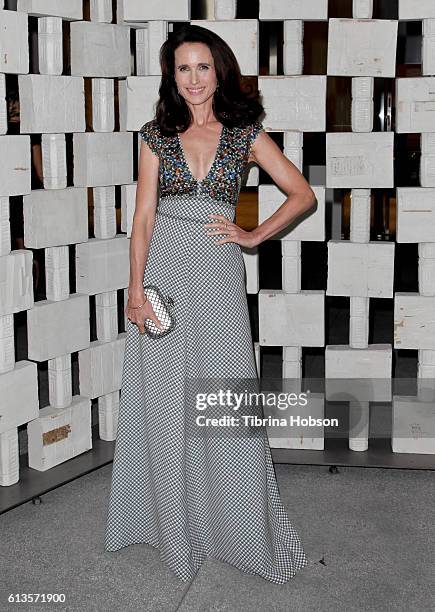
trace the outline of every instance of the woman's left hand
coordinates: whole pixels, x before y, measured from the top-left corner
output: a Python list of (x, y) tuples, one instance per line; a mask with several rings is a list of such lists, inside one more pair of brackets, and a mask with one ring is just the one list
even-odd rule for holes
[(203, 226), (206, 228), (216, 228), (215, 231), (207, 231), (208, 234), (212, 236), (225, 233), (226, 237), (215, 242), (215, 244), (222, 244), (230, 242), (233, 242), (246, 247), (251, 248), (257, 246), (258, 243), (254, 234), (253, 231), (246, 231), (223, 215), (219, 214), (209, 214), (210, 217), (218, 219), (218, 221), (208, 223)]

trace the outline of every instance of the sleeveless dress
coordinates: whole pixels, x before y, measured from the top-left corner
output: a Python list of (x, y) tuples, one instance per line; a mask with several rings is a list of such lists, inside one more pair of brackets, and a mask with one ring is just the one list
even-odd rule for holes
[[(159, 197), (143, 283), (157, 285), (164, 295), (172, 297), (176, 328), (160, 338), (150, 338), (128, 320), (127, 325), (119, 411), (104, 545), (106, 551), (115, 551), (131, 544), (146, 543), (159, 549), (160, 559), (183, 581), (192, 580), (207, 556), (231, 564), (243, 572), (258, 575), (273, 583), (284, 584), (308, 563), (303, 547), (281, 501), (265, 427), (200, 427), (195, 420), (198, 414), (211, 418), (223, 415), (221, 406), (212, 405), (199, 409), (195, 402), (197, 390), (216, 391), (216, 380), (220, 389), (255, 389), (258, 378), (247, 303), (244, 261), (240, 245), (232, 242), (216, 245), (223, 235), (210, 235), (202, 225), (211, 221), (209, 213), (219, 213), (234, 221), (242, 178), (254, 140), (263, 127), (259, 122), (243, 127), (223, 127), (213, 163), (206, 177), (200, 181), (193, 176), (186, 161), (179, 136), (164, 136), (154, 120), (144, 124), (139, 133), (160, 160)], [(245, 413), (253, 415), (256, 409), (246, 403)], [(238, 413), (233, 408), (226, 409), (226, 415)]]

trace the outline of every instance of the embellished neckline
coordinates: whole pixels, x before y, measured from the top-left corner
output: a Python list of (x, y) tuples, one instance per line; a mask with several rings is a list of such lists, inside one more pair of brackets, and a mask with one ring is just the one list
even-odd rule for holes
[(225, 130), (225, 125), (222, 124), (222, 126), (219, 138), (214, 157), (209, 170), (205, 176), (201, 179), (197, 179), (193, 174), (189, 165), (186, 158), (183, 145), (180, 136), (180, 132), (177, 132), (177, 139), (181, 155), (186, 169), (187, 169), (188, 173), (195, 183), (200, 185), (209, 178), (213, 171), (217, 162), (220, 152), (224, 134)]

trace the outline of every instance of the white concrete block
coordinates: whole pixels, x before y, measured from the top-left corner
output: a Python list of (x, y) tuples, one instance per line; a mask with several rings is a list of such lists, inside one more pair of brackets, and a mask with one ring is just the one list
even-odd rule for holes
[(435, 242), (435, 188), (411, 187), (397, 187), (397, 235), (396, 239), (398, 243), (404, 243)]
[(63, 46), (62, 19), (59, 17), (42, 17), (38, 19), (38, 48), (39, 74), (61, 75), (63, 71)]
[(302, 0), (295, 0), (283, 2), (282, 0), (260, 0), (259, 20), (284, 20), (289, 19), (312, 20), (316, 21), (327, 20), (328, 16), (328, 0), (310, 0), (309, 2)]
[(301, 20), (284, 20), (284, 34), (283, 57), (283, 71), (285, 75), (301, 75), (303, 72), (303, 48), (304, 22)]
[(45, 247), (65, 245), (88, 241), (88, 213), (87, 190), (83, 188), (69, 187), (61, 190), (46, 190), (40, 189), (34, 190), (28, 195), (23, 196), (24, 240), (26, 247), (36, 249)]
[(97, 78), (92, 80), (92, 110), (93, 132), (114, 132), (115, 120), (114, 110), (115, 106), (114, 101), (114, 79), (103, 79)]
[(95, 301), (96, 317), (97, 339), (101, 342), (110, 342), (116, 339), (118, 335), (118, 320), (117, 297), (117, 291), (115, 290), (95, 295)]
[(289, 294), (281, 290), (263, 290), (259, 290), (259, 341), (261, 346), (324, 346), (324, 291), (305, 291), (295, 294)]
[(66, 142), (65, 134), (41, 134), (41, 146), (44, 189), (65, 189), (67, 186)]
[(19, 480), (19, 456), (18, 433), (18, 428), (14, 428), (0, 434), (0, 446), (1, 450), (0, 457), (0, 486), (10, 486), (17, 483)]
[(51, 407), (56, 408), (63, 408), (69, 406), (72, 401), (72, 382), (71, 359), (71, 354), (66, 354), (48, 360), (49, 401)]
[(301, 288), (301, 241), (286, 241), (282, 243), (284, 247), (282, 250), (282, 289), (288, 293), (298, 293)]
[(14, 323), (13, 313), (8, 315), (0, 316), (0, 374), (13, 370), (15, 366), (15, 346)]
[[(6, 255), (10, 253), (11, 247), (11, 243), (10, 212), (12, 213), (12, 209), (10, 211), (9, 202), (9, 198), (4, 196), (5, 197), (0, 197), (0, 256)], [(11, 202), (11, 206), (13, 205)]]
[(427, 296), (435, 296), (435, 242), (429, 243), (418, 243), (418, 286), (420, 295)]
[(38, 395), (38, 384), (37, 363), (24, 360), (16, 363), (13, 369), (0, 375), (0, 433), (6, 432), (36, 418), (39, 412)]
[(325, 418), (324, 411), (324, 394), (314, 393), (309, 393), (307, 406), (302, 405), (290, 406), (284, 410), (280, 410), (273, 406), (265, 406), (264, 411), (265, 417), (270, 416), (278, 419), (285, 418), (287, 425), (266, 426), (271, 448), (279, 448), (320, 450), (324, 449), (324, 425), (310, 425), (305, 423), (309, 418), (323, 420)]
[(260, 345), (258, 341), (257, 341), (255, 342), (254, 343), (254, 353), (256, 364), (256, 368), (258, 377), (262, 376), (261, 375), (261, 358)]
[(327, 188), (377, 188), (394, 186), (393, 161), (394, 132), (353, 133), (338, 132), (326, 134), (326, 152)]
[(39, 471), (46, 471), (55, 466), (65, 462), (91, 449), (92, 445), (91, 414), (91, 403), (89, 399), (81, 396), (74, 396), (71, 405), (65, 408), (57, 408), (50, 406), (41, 409), (39, 417), (28, 424), (28, 463), (30, 467)]
[(167, 39), (168, 29), (168, 25), (167, 21), (148, 21), (148, 70), (147, 75), (161, 75), (161, 69), (159, 59), (160, 48)]
[(112, 0), (91, 0), (90, 5), (90, 15), (91, 21), (106, 23), (111, 23), (113, 19)]
[(237, 0), (214, 0), (214, 18), (218, 20), (228, 20), (236, 18)]
[(427, 19), (423, 20), (422, 35), (423, 33), (422, 46), (422, 75), (435, 75), (435, 18), (431, 19)]
[(434, 402), (423, 402), (416, 397), (398, 396), (393, 397), (392, 416), (392, 452), (399, 453), (435, 454), (435, 406)]
[(76, 293), (71, 295), (69, 299), (55, 302), (44, 300), (35, 303), (34, 307), (27, 312), (28, 348), (28, 358), (37, 361), (45, 361), (52, 358), (74, 352), (88, 347), (90, 343), (89, 316), (89, 299), (87, 295)]
[(23, 12), (33, 16), (56, 16), (61, 17), (66, 20), (83, 20), (83, 4), (82, 0), (65, 0), (61, 1), (57, 0), (17, 0), (17, 11)]
[(351, 114), (352, 132), (372, 132), (373, 128), (373, 118), (374, 114), (373, 103), (374, 77), (356, 77), (352, 79), (352, 99)]
[(326, 130), (326, 75), (302, 75), (300, 76), (258, 76), (258, 86), (263, 98), (263, 103), (266, 114), (263, 123), (266, 129), (279, 131), (286, 130), (292, 130), (310, 132), (321, 132)]
[(101, 440), (112, 441), (116, 440), (118, 422), (119, 412), (120, 395), (119, 390), (99, 397), (98, 400), (98, 414), (99, 436)]
[(245, 267), (246, 277), (245, 275), (246, 285), (246, 289), (248, 294), (254, 294), (258, 293), (259, 287), (259, 279), (258, 256), (258, 247), (256, 247), (249, 249), (246, 247), (241, 247)]
[(109, 186), (107, 187), (94, 187), (94, 237), (100, 239), (110, 239), (115, 237), (117, 232), (116, 208), (115, 197), (115, 186)]
[(328, 271), (326, 295), (361, 297), (393, 298), (394, 260), (395, 244), (391, 242), (385, 242), (353, 243), (347, 240), (329, 240), (328, 245)]
[(20, 128), (22, 132), (35, 133), (84, 132), (86, 128), (85, 115), (84, 82), (82, 77), (47, 75), (18, 75), (20, 95)]
[(328, 75), (360, 77), (360, 76), (394, 78), (396, 69), (396, 54), (398, 23), (396, 20), (349, 19), (343, 18), (329, 18), (327, 70)]
[(34, 304), (33, 289), (33, 255), (32, 251), (23, 249), (12, 250), (7, 256), (0, 257), (0, 316), (11, 314), (32, 308)]
[(353, 0), (352, 15), (354, 19), (371, 19), (373, 15), (373, 0)]
[(134, 25), (135, 22), (141, 22), (154, 20), (179, 21), (190, 21), (190, 0), (177, 0), (175, 3), (174, 0), (148, 0), (144, 3), (143, 0), (117, 0), (117, 7), (118, 23), (123, 22), (129, 22), (129, 25)]
[(79, 352), (80, 393), (83, 395), (92, 399), (119, 390), (121, 386), (122, 378), (122, 371), (126, 333), (122, 333), (117, 339), (112, 342), (92, 342), (89, 348)]
[(46, 292), (46, 299), (50, 301), (58, 301), (68, 299), (70, 294), (69, 267), (69, 248), (66, 244), (65, 246), (47, 247), (45, 251)]
[(371, 189), (351, 189), (351, 204), (350, 227), (350, 238), (351, 242), (368, 243), (370, 240), (370, 225), (371, 203)]
[(119, 25), (80, 21), (71, 24), (70, 28), (71, 42), (71, 75), (77, 75), (91, 77), (97, 77), (116, 78), (129, 76), (131, 72), (130, 45), (130, 32), (128, 27)]
[(435, 18), (435, 3), (431, 0), (399, 0), (399, 20), (419, 20), (427, 18)]
[(8, 113), (6, 97), (6, 75), (1, 73), (0, 73), (0, 135), (6, 134), (8, 130)]
[(368, 297), (350, 297), (349, 342), (349, 346), (353, 348), (359, 348), (363, 349), (368, 348), (369, 328), (369, 308), (370, 302)]
[(81, 293), (91, 295), (127, 287), (129, 280), (129, 239), (123, 235), (119, 235), (112, 239), (104, 240), (92, 239), (76, 246), (76, 290)]
[(394, 347), (400, 349), (435, 349), (435, 320), (434, 316), (435, 308), (435, 296), (422, 296), (415, 292), (396, 292), (394, 303)]
[[(368, 402), (370, 401), (383, 402), (391, 401), (392, 389), (391, 381), (392, 371), (392, 348), (390, 344), (374, 344), (362, 349), (351, 347), (347, 345), (330, 345), (325, 348), (325, 382), (326, 400), (331, 401)], [(364, 407), (360, 417), (363, 418)]]
[(131, 232), (134, 212), (135, 208), (136, 200), (137, 182), (132, 184), (124, 185), (121, 186), (121, 231), (126, 233), (128, 238), (131, 236)]
[[(325, 188), (321, 186), (313, 186), (312, 188), (316, 195), (317, 201), (317, 205), (293, 222), (286, 228), (275, 235), (272, 239), (277, 239), (299, 241), (325, 241)], [(284, 203), (286, 196), (276, 185), (259, 185), (259, 197), (258, 220), (259, 224), (268, 218)]]
[(201, 26), (210, 30), (222, 38), (232, 49), (238, 61), (242, 75), (258, 75), (259, 71), (258, 56), (258, 20), (254, 19), (238, 19), (236, 20), (222, 21), (200, 20), (192, 20), (190, 24)]
[[(153, 119), (155, 115), (155, 107), (158, 100), (158, 92), (161, 76), (141, 76), (139, 77), (130, 77), (119, 82), (120, 125), (120, 130), (138, 131), (144, 123)], [(139, 147), (142, 139), (137, 134)]]
[(11, 10), (0, 10), (0, 28), (1, 32), (0, 43), (0, 72), (12, 74), (29, 73), (29, 68), (28, 28), (28, 16), (24, 13)]
[(74, 186), (79, 187), (86, 187), (109, 186), (128, 183), (132, 183), (133, 167), (132, 134), (127, 132), (99, 133), (86, 132), (88, 133), (74, 133), (73, 137), (74, 157)]
[(30, 137), (23, 135), (2, 135), (0, 138), (0, 158), (2, 162), (0, 165), (0, 196), (8, 196), (26, 194), (31, 192), (31, 154)]
[(429, 132), (434, 131), (435, 119), (435, 106), (434, 101), (435, 81), (435, 77), (409, 77), (409, 78), (396, 78), (396, 122), (395, 131), (399, 133), (408, 133)]
[(242, 176), (242, 180), (241, 187), (248, 186), (257, 186), (259, 183), (259, 169), (258, 165), (254, 164), (250, 164), (245, 171)]
[(427, 132), (421, 134), (420, 138), (421, 142), (420, 173), (420, 185), (423, 187), (435, 187), (435, 132)]

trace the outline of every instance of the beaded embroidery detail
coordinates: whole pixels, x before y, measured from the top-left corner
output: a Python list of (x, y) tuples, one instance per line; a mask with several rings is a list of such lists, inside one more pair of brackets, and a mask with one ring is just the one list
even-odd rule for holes
[(258, 121), (248, 126), (228, 128), (223, 125), (215, 157), (208, 173), (202, 180), (198, 181), (192, 174), (185, 158), (181, 141), (178, 134), (171, 136), (161, 135), (157, 121), (153, 120), (144, 124), (139, 131), (140, 135), (150, 148), (160, 159), (159, 181), (160, 191), (160, 198), (169, 195), (182, 195), (190, 193), (205, 194), (216, 200), (235, 206), (237, 205), (243, 173), (247, 165), (251, 147), (257, 135), (263, 128), (262, 124)]

